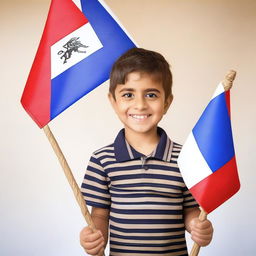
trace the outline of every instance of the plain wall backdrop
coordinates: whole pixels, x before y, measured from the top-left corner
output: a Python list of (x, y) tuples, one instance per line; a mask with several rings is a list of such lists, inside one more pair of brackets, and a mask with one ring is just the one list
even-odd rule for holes
[[(217, 85), (231, 68), (237, 70), (237, 76), (231, 93), (233, 133), (241, 183), (241, 189), (236, 195), (208, 216), (215, 228), (214, 238), (210, 246), (201, 249), (200, 256), (230, 255), (235, 256), (256, 256), (256, 221), (255, 185), (256, 177), (255, 151), (256, 111), (255, 97), (256, 41), (256, 0), (105, 0), (129, 32), (141, 47), (158, 51), (164, 55), (171, 64), (174, 78), (174, 101), (169, 111), (160, 125), (165, 129), (173, 140), (182, 144), (210, 99)], [(20, 98), (41, 37), (49, 6), (51, 0), (0, 0), (1, 58), (1, 80), (0, 103), (1, 109), (0, 160), (1, 164), (0, 181), (0, 256), (66, 256), (85, 255), (79, 243), (79, 233), (85, 223), (72, 193), (56, 158), (42, 130), (38, 128), (23, 109), (20, 103)], [(108, 81), (67, 110), (53, 121), (50, 125), (67, 159), (80, 186), (88, 160), (92, 152), (102, 146), (111, 143), (122, 126), (107, 101)], [(188, 246), (192, 244), (188, 235)]]

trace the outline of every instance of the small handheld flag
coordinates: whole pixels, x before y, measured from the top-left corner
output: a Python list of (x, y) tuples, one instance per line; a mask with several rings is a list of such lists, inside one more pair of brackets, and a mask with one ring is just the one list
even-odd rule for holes
[(227, 200), (239, 190), (240, 185), (237, 168), (232, 133), (230, 115), (230, 91), (225, 91), (223, 83), (220, 83), (215, 92), (210, 102), (189, 135), (182, 149), (178, 159), (178, 164), (184, 180), (188, 188), (202, 208), (208, 213), (212, 211)]
[[(230, 89), (236, 74), (236, 71), (230, 71), (223, 82), (219, 84), (211, 100), (196, 124), (192, 130), (183, 146), (177, 161), (185, 183), (188, 188), (201, 207), (201, 212), (198, 220), (205, 220), (207, 215), (231, 197), (239, 190), (240, 186), (235, 156), (230, 116)], [(194, 243), (190, 256), (197, 256), (201, 247), (198, 244)]]
[(122, 54), (131, 48), (136, 47), (134, 42), (104, 2), (103, 0), (52, 0), (44, 30), (23, 94), (21, 100), (22, 105), (39, 127), (43, 129), (52, 147), (58, 158), (64, 172), (87, 223), (94, 229), (94, 226), (83, 197), (66, 160), (61, 150), (48, 125), (49, 122), (74, 103), (108, 79), (112, 65)]
[(22, 105), (35, 122), (42, 128), (63, 111), (89, 92), (107, 80), (113, 63), (121, 55), (129, 49), (135, 47), (135, 43), (131, 39), (106, 5), (102, 0), (52, 0), (46, 23), (36, 56), (29, 75), (21, 100)]

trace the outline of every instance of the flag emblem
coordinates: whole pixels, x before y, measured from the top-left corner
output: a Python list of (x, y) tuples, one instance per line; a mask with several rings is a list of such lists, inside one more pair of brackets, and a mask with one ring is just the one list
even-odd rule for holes
[[(51, 79), (55, 78), (65, 71), (71, 68), (75, 65), (84, 60), (92, 54), (93, 54), (103, 47), (103, 46), (97, 35), (89, 22), (86, 23), (79, 28), (70, 33), (66, 36), (57, 41), (56, 43), (51, 46)], [(64, 49), (65, 50), (59, 50)], [(59, 55), (62, 54), (62, 56)]]
[(67, 63), (67, 60), (71, 58), (73, 52), (82, 53), (86, 53), (86, 51), (83, 51), (78, 48), (82, 48), (81, 47), (85, 48), (89, 47), (89, 46), (82, 44), (80, 40), (79, 42), (79, 37), (72, 37), (64, 46), (63, 44), (63, 48), (65, 48), (65, 50), (60, 50), (57, 54), (62, 56), (59, 58), (63, 59), (64, 57), (64, 61), (63, 64)]

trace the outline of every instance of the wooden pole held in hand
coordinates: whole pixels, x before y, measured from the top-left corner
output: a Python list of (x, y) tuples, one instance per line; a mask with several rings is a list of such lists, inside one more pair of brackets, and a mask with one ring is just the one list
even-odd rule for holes
[(43, 127), (44, 132), (46, 135), (61, 165), (65, 175), (71, 187), (77, 202), (85, 219), (87, 224), (93, 229), (95, 229), (95, 226), (92, 219), (87, 207), (85, 203), (85, 201), (81, 193), (79, 186), (78, 186), (70, 168), (57, 142), (48, 125), (47, 125)]
[[(223, 81), (222, 82), (223, 86), (226, 92), (232, 88), (233, 82), (236, 76), (236, 71), (232, 70), (230, 70), (226, 75)], [(197, 256), (200, 250), (200, 246), (196, 243), (195, 242), (190, 253), (190, 256)], [(204, 221), (202, 220), (206, 220), (207, 216), (207, 213), (201, 208), (201, 211), (199, 216), (199, 220)]]
[(46, 135), (61, 165), (65, 175), (71, 187), (78, 204), (79, 204), (82, 213), (88, 225), (92, 227), (94, 229), (95, 227), (89, 212), (85, 203), (85, 201), (77, 184), (70, 168), (57, 142), (48, 125), (47, 125), (43, 127), (44, 132)]
[[(190, 253), (190, 256), (197, 256), (200, 250), (200, 246), (195, 242)], [(199, 220), (202, 221), (206, 220), (207, 218), (207, 214), (201, 207), (201, 211), (199, 216)]]

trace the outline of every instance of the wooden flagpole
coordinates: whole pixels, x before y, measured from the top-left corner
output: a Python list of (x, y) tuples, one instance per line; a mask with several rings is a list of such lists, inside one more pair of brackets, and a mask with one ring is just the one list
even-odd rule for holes
[[(226, 91), (230, 90), (232, 86), (236, 75), (236, 71), (232, 70), (231, 70), (226, 74), (225, 78), (222, 82), (223, 85), (225, 90)], [(191, 256), (197, 256), (200, 250), (200, 246), (196, 243), (195, 242), (191, 250), (190, 255)], [(199, 220), (202, 221), (206, 220), (207, 218), (207, 214), (201, 207), (201, 211), (199, 216)]]
[(46, 135), (61, 165), (65, 175), (71, 187), (78, 204), (79, 204), (82, 213), (88, 225), (94, 229), (95, 227), (89, 212), (85, 203), (85, 201), (80, 191), (80, 189), (76, 182), (76, 181), (68, 164), (57, 142), (48, 125), (47, 125), (43, 127), (44, 132)]
[[(94, 230), (95, 226), (92, 219), (87, 207), (85, 203), (85, 201), (82, 195), (79, 187), (66, 160), (64, 155), (63, 155), (62, 151), (59, 146), (58, 143), (55, 138), (48, 125), (47, 125), (43, 127), (44, 132), (46, 135), (61, 165), (65, 175), (71, 187), (77, 202), (80, 207), (82, 214), (83, 215), (85, 219), (87, 224)], [(103, 256), (105, 255), (104, 253)]]

